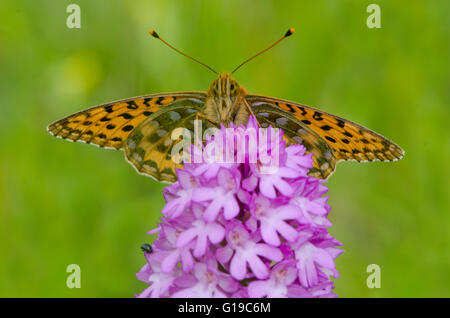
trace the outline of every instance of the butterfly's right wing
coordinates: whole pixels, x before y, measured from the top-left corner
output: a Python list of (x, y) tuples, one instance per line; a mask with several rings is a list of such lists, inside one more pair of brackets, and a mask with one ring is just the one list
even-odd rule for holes
[(270, 126), (279, 128), (283, 130), (285, 139), (287, 140), (288, 144), (302, 144), (306, 148), (307, 152), (313, 154), (313, 166), (310, 170), (308, 175), (325, 179), (334, 171), (336, 163), (336, 159), (330, 146), (315, 132), (291, 114), (271, 105), (267, 103), (255, 103), (257, 102), (251, 104), (253, 112), (259, 124), (264, 128)]
[(348, 120), (309, 106), (289, 101), (276, 98), (258, 95), (247, 95), (246, 98), (251, 107), (256, 106), (266, 105), (278, 108), (284, 112), (292, 115), (326, 141), (331, 148), (338, 162), (342, 160), (355, 160), (360, 162), (373, 161), (395, 161), (401, 159), (404, 155), (404, 151), (400, 147), (390, 140), (379, 134), (369, 129)]
[[(246, 100), (252, 108), (254, 112), (261, 112), (265, 109), (271, 109), (272, 121), (275, 125), (279, 120), (278, 128), (279, 127), (286, 131), (289, 127), (284, 124), (284, 117), (295, 118), (295, 122), (303, 127), (300, 132), (308, 131), (309, 139), (314, 139), (313, 143), (310, 141), (305, 144), (305, 138), (300, 136), (308, 151), (313, 152), (314, 166), (319, 169), (323, 178), (328, 177), (333, 170), (336, 163), (343, 160), (355, 160), (361, 162), (381, 160), (382, 161), (395, 161), (403, 157), (404, 151), (397, 145), (388, 139), (373, 131), (343, 118), (327, 113), (309, 106), (275, 98), (258, 95), (247, 95)], [(328, 146), (320, 152), (308, 150), (308, 144), (315, 144), (319, 149), (325, 142)], [(278, 110), (278, 116), (274, 115), (276, 111), (272, 109)], [(331, 151), (331, 157), (328, 151), (324, 151), (325, 149)], [(318, 137), (323, 141), (317, 140)]]

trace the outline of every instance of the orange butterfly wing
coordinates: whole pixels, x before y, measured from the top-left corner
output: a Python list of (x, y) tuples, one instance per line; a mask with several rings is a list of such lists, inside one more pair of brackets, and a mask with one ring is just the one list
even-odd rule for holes
[(118, 149), (122, 149), (126, 140), (131, 132), (143, 121), (164, 106), (170, 105), (190, 99), (203, 103), (206, 96), (204, 92), (181, 92), (177, 93), (165, 93), (148, 95), (121, 100), (93, 107), (68, 116), (49, 125), (46, 129), (54, 136), (71, 141), (77, 141), (96, 145), (100, 147)]
[(304, 126), (312, 130), (324, 140), (330, 146), (337, 161), (348, 160), (355, 160), (360, 162), (381, 160), (382, 161), (395, 161), (403, 157), (404, 151), (394, 143), (386, 138), (364, 127), (347, 120), (308, 106), (284, 100), (258, 95), (247, 95), (246, 99), (249, 104), (256, 109), (263, 105), (270, 105), (291, 114), (296, 118), (302, 122)]

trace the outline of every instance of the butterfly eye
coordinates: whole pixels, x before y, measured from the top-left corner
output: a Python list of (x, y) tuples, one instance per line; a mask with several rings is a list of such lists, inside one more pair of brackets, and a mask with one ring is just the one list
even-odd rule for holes
[(234, 84), (231, 84), (230, 89), (233, 90), (234, 90), (235, 86)]

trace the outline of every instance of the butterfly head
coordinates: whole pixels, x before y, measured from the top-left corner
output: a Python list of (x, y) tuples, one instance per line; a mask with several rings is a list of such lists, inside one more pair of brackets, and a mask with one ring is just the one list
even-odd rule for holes
[(240, 95), (241, 91), (241, 88), (237, 81), (233, 78), (231, 74), (225, 72), (220, 74), (217, 78), (211, 85), (208, 91), (208, 95), (211, 96), (221, 98), (234, 98)]
[(211, 85), (207, 93), (207, 97), (213, 106), (209, 110), (211, 117), (227, 125), (234, 119), (241, 96), (245, 96), (246, 92), (244, 88), (240, 86), (238, 82), (228, 73), (221, 73)]

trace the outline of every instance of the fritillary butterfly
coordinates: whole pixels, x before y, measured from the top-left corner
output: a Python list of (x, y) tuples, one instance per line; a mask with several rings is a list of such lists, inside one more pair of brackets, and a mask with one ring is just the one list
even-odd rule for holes
[[(305, 105), (285, 100), (259, 95), (250, 94), (233, 79), (232, 74), (243, 65), (255, 57), (266, 51), (294, 32), (292, 28), (287, 31), (283, 37), (264, 50), (241, 63), (231, 74), (225, 73), (219, 74), (206, 92), (180, 92), (146, 95), (113, 102), (93, 107), (63, 118), (49, 125), (47, 130), (54, 136), (68, 140), (92, 144), (105, 148), (111, 148), (125, 151), (126, 159), (141, 173), (152, 177), (159, 181), (170, 182), (176, 181), (175, 168), (181, 167), (171, 157), (171, 150), (180, 140), (171, 140), (170, 133), (177, 127), (184, 127), (193, 131), (194, 119), (205, 121), (205, 126), (224, 124), (246, 124), (250, 115), (254, 115), (261, 127), (271, 126), (281, 128), (289, 144), (302, 143), (313, 156), (314, 167), (309, 174), (321, 178), (327, 178), (334, 170), (337, 162), (345, 160), (368, 161), (395, 161), (403, 157), (404, 151), (394, 143), (377, 133), (350, 121)], [(150, 34), (178, 52), (201, 64), (217, 74), (212, 68), (174, 48), (152, 30)]]

